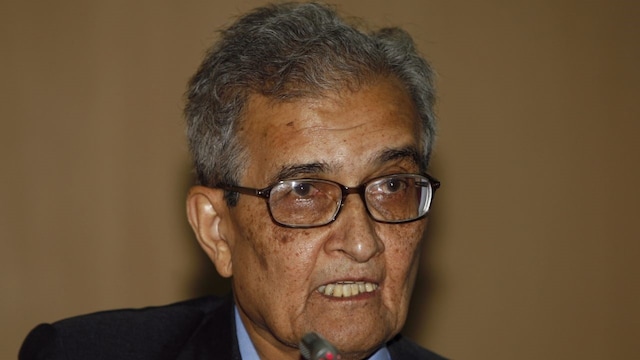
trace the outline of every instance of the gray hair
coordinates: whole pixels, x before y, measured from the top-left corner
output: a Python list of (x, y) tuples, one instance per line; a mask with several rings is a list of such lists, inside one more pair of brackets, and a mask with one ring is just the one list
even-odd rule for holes
[(380, 77), (395, 76), (400, 80), (413, 100), (421, 120), (423, 151), (420, 166), (424, 172), (428, 164), (434, 138), (435, 128), (433, 73), (428, 63), (418, 54), (413, 41), (408, 33), (398, 28), (385, 28), (367, 34), (342, 20), (333, 8), (323, 4), (311, 3), (297, 4), (289, 3), (261, 7), (242, 17), (221, 33), (221, 38), (208, 52), (198, 70), (189, 83), (185, 113), (190, 150), (194, 159), (197, 181), (201, 185), (237, 184), (244, 170), (245, 151), (237, 135), (243, 109), (250, 95), (259, 94), (277, 101), (289, 101), (296, 98), (319, 96), (347, 88), (355, 91), (361, 86)]

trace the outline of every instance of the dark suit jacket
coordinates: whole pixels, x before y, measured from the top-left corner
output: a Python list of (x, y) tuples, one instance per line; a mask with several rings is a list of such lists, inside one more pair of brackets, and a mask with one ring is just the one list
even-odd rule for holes
[[(164, 306), (132, 310), (119, 310), (103, 312), (66, 319), (53, 324), (40, 324), (26, 337), (19, 354), (19, 360), (147, 360), (201, 360), (224, 359), (241, 360), (236, 334), (232, 297), (223, 298), (207, 297)], [(418, 346), (405, 338), (399, 336), (387, 344), (393, 360), (420, 359), (438, 360), (443, 358)]]

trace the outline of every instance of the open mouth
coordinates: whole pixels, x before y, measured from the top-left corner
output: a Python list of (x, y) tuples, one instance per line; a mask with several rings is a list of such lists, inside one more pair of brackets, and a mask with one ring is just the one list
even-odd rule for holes
[(378, 284), (368, 282), (360, 281), (346, 281), (344, 282), (339, 282), (323, 285), (319, 287), (317, 291), (324, 295), (328, 296), (337, 297), (350, 297), (358, 295), (364, 293), (369, 293), (374, 291), (378, 288)]

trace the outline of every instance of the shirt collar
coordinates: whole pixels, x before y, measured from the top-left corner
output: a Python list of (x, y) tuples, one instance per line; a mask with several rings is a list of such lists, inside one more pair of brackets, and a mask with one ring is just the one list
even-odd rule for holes
[[(238, 306), (234, 306), (235, 319), (236, 325), (236, 333), (242, 360), (260, 360), (259, 356), (239, 315)], [(366, 360), (391, 360), (390, 354), (386, 346), (383, 346), (370, 357)]]
[(260, 359), (254, 346), (240, 317), (239, 312), (236, 305), (234, 307), (235, 318), (236, 326), (236, 333), (238, 341), (239, 347), (240, 352), (242, 360), (260, 360)]

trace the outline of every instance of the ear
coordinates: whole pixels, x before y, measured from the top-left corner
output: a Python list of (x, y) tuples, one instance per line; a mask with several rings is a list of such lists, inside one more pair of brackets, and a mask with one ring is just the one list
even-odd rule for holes
[(209, 257), (214, 264), (219, 274), (224, 277), (228, 277), (232, 276), (232, 263), (231, 259), (232, 247), (226, 235), (229, 224), (228, 211), (228, 207), (224, 198), (224, 191), (219, 189), (213, 189), (201, 186), (195, 186), (190, 189), (187, 198), (187, 214), (189, 222), (194, 232), (201, 247)]

